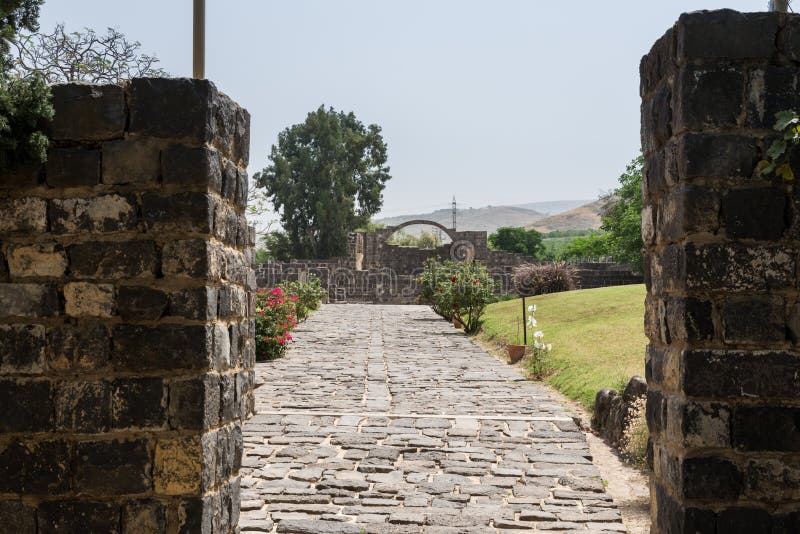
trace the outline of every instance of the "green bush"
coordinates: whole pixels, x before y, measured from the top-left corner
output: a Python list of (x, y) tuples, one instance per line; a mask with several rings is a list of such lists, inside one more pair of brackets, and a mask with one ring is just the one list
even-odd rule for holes
[(255, 318), (256, 328), (255, 334), (256, 348), (256, 360), (261, 361), (271, 360), (283, 356), (287, 348), (287, 343), (293, 340), (290, 332), (297, 324), (295, 308), (296, 297), (286, 294), (280, 286), (275, 288), (258, 290), (256, 294), (256, 314)]
[(320, 304), (327, 295), (326, 290), (322, 288), (321, 280), (316, 275), (310, 274), (306, 281), (292, 281), (284, 282), (281, 286), (286, 294), (296, 297), (295, 305), (297, 320), (302, 321), (306, 319), (311, 313), (319, 308)]
[(494, 300), (495, 282), (484, 266), (474, 263), (458, 263), (448, 260), (444, 262), (434, 259), (428, 259), (424, 265), (424, 271), (419, 280), (422, 287), (421, 299), (430, 305), (436, 313), (447, 319), (455, 318), (463, 324), (465, 332), (469, 334), (476, 333), (480, 328), (486, 306)]

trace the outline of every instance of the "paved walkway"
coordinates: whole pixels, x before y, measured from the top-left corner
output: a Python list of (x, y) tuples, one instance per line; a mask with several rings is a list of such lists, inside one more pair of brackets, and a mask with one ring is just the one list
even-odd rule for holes
[(245, 452), (242, 474), (241, 532), (328, 533), (487, 533), (526, 530), (556, 532), (625, 532), (618, 510), (605, 491), (584, 437), (570, 416), (540, 385), (523, 380), (516, 370), (499, 362), (424, 306), (326, 305), (296, 330), (297, 342), (283, 360), (257, 365), (258, 381), (264, 384), (256, 390), (257, 414), (244, 426)]

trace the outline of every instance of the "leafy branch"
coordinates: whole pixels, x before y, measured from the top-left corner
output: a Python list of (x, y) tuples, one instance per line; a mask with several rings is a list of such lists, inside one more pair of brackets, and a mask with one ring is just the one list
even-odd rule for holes
[(795, 176), (791, 166), (790, 147), (800, 143), (800, 117), (794, 110), (787, 110), (776, 113), (776, 122), (773, 128), (782, 135), (773, 142), (767, 151), (767, 158), (760, 161), (757, 166), (758, 173), (762, 176), (773, 174), (787, 181), (793, 181)]

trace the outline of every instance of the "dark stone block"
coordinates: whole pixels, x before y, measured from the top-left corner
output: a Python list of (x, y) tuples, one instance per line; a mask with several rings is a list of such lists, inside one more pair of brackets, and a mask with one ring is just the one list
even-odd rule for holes
[(60, 234), (65, 233), (105, 233), (137, 230), (137, 198), (132, 195), (121, 195), (111, 194), (85, 199), (81, 198), (55, 199), (50, 201), (48, 210), (52, 232)]
[(732, 178), (737, 177), (748, 178), (752, 176), (758, 157), (755, 141), (751, 138), (732, 135), (698, 134), (686, 134), (681, 137), (678, 148), (678, 172), (681, 179), (706, 178)]
[(74, 474), (75, 490), (100, 497), (105, 497), (123, 494), (142, 493), (152, 488), (151, 469), (151, 459), (146, 438), (128, 441), (113, 440), (77, 442), (76, 447)]
[(654, 433), (659, 433), (663, 431), (666, 426), (667, 406), (666, 400), (661, 392), (651, 388), (647, 393), (646, 412), (646, 417), (649, 429)]
[(769, 247), (747, 246), (733, 243), (700, 245), (690, 244), (686, 245), (686, 287), (691, 290), (724, 290), (729, 292), (760, 291), (789, 288), (795, 284), (795, 261), (793, 253), (784, 247)]
[(236, 394), (235, 375), (232, 374), (220, 375), (220, 414), (221, 424), (226, 424), (230, 422), (235, 418), (240, 416), (241, 411), (236, 409), (235, 398)]
[(216, 484), (226, 484), (234, 472), (235, 453), (235, 449), (230, 430), (231, 426), (224, 426), (216, 433), (217, 437), (215, 448), (217, 454), (216, 469)]
[(164, 231), (187, 232), (209, 234), (213, 231), (215, 203), (211, 195), (197, 192), (187, 192), (166, 196), (155, 193), (145, 193), (142, 197), (142, 213), (143, 219), (149, 231), (155, 232)]
[(672, 134), (671, 122), (672, 120), (671, 97), (671, 92), (668, 86), (662, 85), (656, 91), (654, 95), (649, 99), (645, 99), (642, 104), (642, 125), (643, 151), (648, 154), (659, 149), (668, 141)]
[(723, 337), (726, 342), (735, 343), (782, 343), (786, 337), (786, 325), (783, 298), (779, 296), (757, 295), (750, 296), (732, 296), (727, 298), (722, 307), (721, 313), (723, 324)]
[(0, 503), (0, 532), (7, 534), (37, 534), (36, 525), (36, 509), (20, 501), (14, 500), (2, 500)]
[(772, 534), (772, 518), (770, 513), (765, 510), (758, 509), (738, 508), (728, 508), (719, 512), (717, 520), (717, 532), (729, 534)]
[(58, 384), (56, 394), (56, 425), (59, 430), (92, 433), (109, 431), (111, 421), (110, 398), (110, 388), (108, 382), (98, 381), (83, 381), (79, 382), (62, 382)]
[(685, 283), (687, 258), (683, 248), (678, 245), (670, 245), (664, 247), (659, 255), (655, 255), (651, 258), (650, 265), (650, 270), (651, 292), (654, 296), (659, 296), (669, 291), (681, 289)]
[(236, 195), (236, 205), (243, 210), (248, 204), (249, 184), (247, 171), (242, 169), (237, 169), (237, 179), (238, 183)]
[(234, 424), (231, 428), (230, 438), (233, 445), (233, 473), (238, 474), (242, 464), (244, 446), (242, 428), (240, 424)]
[(776, 113), (786, 110), (800, 108), (800, 96), (796, 91), (798, 71), (796, 68), (770, 65), (762, 68), (752, 69), (749, 75), (749, 84), (747, 104), (747, 125), (756, 128), (772, 128), (776, 121)]
[(0, 493), (9, 493), (39, 495), (56, 495), (69, 491), (69, 474), (68, 469), (69, 449), (67, 443), (63, 441), (48, 441), (24, 442), (17, 440), (13, 440), (0, 447)]
[(783, 191), (776, 188), (754, 188), (729, 190), (724, 196), (722, 202), (722, 219), (727, 234), (729, 238), (737, 239), (748, 238), (760, 240), (780, 240), (788, 226), (786, 218), (786, 197)]
[(793, 16), (786, 17), (784, 28), (779, 35), (778, 44), (780, 51), (784, 54), (791, 60), (796, 61), (800, 61), (800, 18)]
[(213, 140), (216, 129), (216, 120), (214, 109), (219, 94), (213, 83), (206, 80), (179, 78), (133, 78), (129, 84), (130, 133), (161, 138), (181, 139), (189, 143), (200, 145)]
[(160, 324), (153, 326), (131, 325), (117, 325), (113, 331), (112, 363), (115, 369), (123, 371), (143, 371), (193, 369), (208, 369), (211, 363), (211, 336), (209, 328), (205, 325)]
[(222, 195), (231, 202), (235, 202), (237, 197), (238, 177), (238, 170), (235, 164), (229, 160), (225, 159), (223, 161), (223, 168)]
[(682, 463), (682, 487), (683, 497), (690, 499), (699, 499), (712, 497), (716, 500), (731, 501), (736, 500), (741, 493), (743, 486), (743, 478), (737, 467), (729, 460), (723, 458), (709, 457), (697, 457), (693, 458), (685, 458)]
[(117, 306), (119, 313), (123, 320), (156, 320), (162, 317), (166, 311), (168, 304), (168, 296), (165, 292), (160, 290), (142, 286), (122, 286), (118, 288), (117, 297)]
[(772, 518), (773, 522), (773, 529), (771, 534), (795, 534), (797, 531), (797, 526), (800, 525), (800, 511), (786, 514), (773, 516)]
[(117, 428), (139, 428), (162, 427), (166, 424), (166, 405), (167, 401), (166, 390), (162, 378), (118, 378), (112, 382), (112, 427)]
[(205, 429), (219, 425), (220, 409), (220, 379), (218, 374), (207, 374), (200, 377), (173, 381), (170, 386), (169, 405), (169, 420), (172, 428), (196, 429)]
[(216, 287), (205, 286), (195, 288), (190, 288), (173, 291), (169, 297), (169, 315), (183, 317), (188, 319), (203, 320), (217, 319), (217, 307), (218, 293)]
[(237, 105), (236, 112), (236, 128), (234, 134), (234, 150), (231, 156), (241, 167), (246, 168), (249, 162), (250, 146), (250, 130), (251, 116), (247, 110)]
[(152, 499), (140, 499), (125, 502), (122, 509), (122, 530), (123, 534), (167, 534), (167, 512), (166, 505), (159, 501)]
[(704, 233), (715, 233), (719, 226), (720, 197), (714, 189), (706, 186), (690, 184), (680, 184), (672, 192), (666, 196), (661, 209), (659, 220), (658, 236), (661, 240), (673, 241), (681, 239), (687, 234)]
[(7, 170), (0, 174), (0, 190), (22, 190), (36, 187), (44, 182), (44, 174), (43, 169), (40, 165), (27, 164), (23, 165), (19, 165), (12, 169)]
[(91, 323), (81, 323), (77, 326), (65, 325), (52, 328), (47, 331), (47, 362), (50, 369), (56, 371), (98, 371), (107, 365), (110, 353), (111, 341), (108, 331), (103, 324)]
[(95, 141), (119, 138), (123, 136), (126, 120), (124, 96), (122, 87), (118, 85), (93, 85), (72, 83), (52, 86), (53, 104), (56, 111), (50, 131), (52, 139), (73, 141), (82, 140)]
[(129, 138), (104, 143), (102, 147), (102, 183), (112, 185), (140, 184), (149, 185), (154, 185), (158, 183), (161, 173), (161, 145), (157, 140), (146, 138)]
[(6, 258), (2, 251), (0, 251), (0, 282), (9, 282), (9, 270)]
[(0, 379), (0, 432), (47, 432), (53, 430), (53, 414), (54, 408), (51, 390), (51, 382), (47, 380), (13, 379)]
[(45, 368), (45, 329), (43, 325), (0, 325), (0, 372), (7, 373), (39, 373)]
[(215, 518), (219, 504), (219, 494), (211, 494), (202, 497), (187, 499), (180, 502), (178, 514), (179, 519), (178, 530), (178, 534), (213, 534), (219, 530), (215, 528)]
[(165, 274), (196, 278), (217, 280), (221, 276), (218, 250), (209, 241), (202, 239), (187, 239), (172, 242), (164, 245), (162, 256), (162, 269)]
[(652, 344), (648, 344), (645, 357), (646, 365), (645, 369), (646, 373), (646, 381), (651, 384), (663, 384), (664, 377), (663, 368), (665, 357), (665, 349), (657, 347)]
[(46, 317), (57, 316), (60, 311), (60, 305), (58, 292), (56, 286), (49, 284), (17, 283), (0, 284), (0, 302), (4, 303), (0, 311), (0, 317)]
[(245, 292), (237, 286), (227, 284), (223, 284), (218, 290), (219, 296), (219, 302), (218, 315), (220, 318), (241, 317), (246, 315), (247, 311), (247, 296)]
[(742, 13), (729, 9), (711, 11), (700, 11), (682, 14), (676, 26), (677, 56), (680, 60), (707, 59), (716, 58), (744, 59), (748, 58), (767, 59), (777, 52), (775, 44), (779, 25), (779, 15), (775, 13)]
[[(226, 184), (223, 180), (223, 176), (219, 154), (213, 149), (206, 147), (195, 148), (182, 145), (171, 145), (162, 153), (162, 164), (163, 184), (168, 185), (176, 185), (184, 187), (201, 187), (204, 191), (207, 187), (216, 192), (224, 191)], [(225, 175), (227, 177), (227, 165)]]
[(655, 42), (648, 54), (643, 57), (640, 63), (640, 95), (644, 97), (657, 87), (660, 82), (673, 67), (673, 63), (675, 43), (673, 30), (669, 29), (664, 35)]
[(121, 512), (119, 504), (104, 502), (74, 501), (47, 501), (40, 504), (39, 509), (39, 534), (85, 533), (122, 534), (120, 530), (120, 520)]
[(714, 66), (684, 66), (679, 72), (675, 99), (674, 128), (676, 132), (689, 131), (698, 131), (736, 126), (738, 118), (742, 113), (744, 108), (743, 98), (745, 83), (744, 71), (739, 66), (714, 64)]
[(87, 186), (92, 187), (98, 185), (100, 181), (100, 151), (95, 149), (67, 148), (53, 148), (49, 151), (46, 169), (46, 177), (48, 185), (52, 187), (76, 187)]
[(711, 302), (706, 300), (693, 298), (674, 297), (667, 300), (666, 311), (666, 320), (671, 340), (690, 341), (701, 341), (713, 339), (714, 332), (713, 315), (713, 307)]
[(800, 451), (800, 408), (766, 407), (750, 407), (744, 406), (735, 408), (732, 427), (732, 438), (734, 447), (740, 450), (751, 451), (777, 451), (796, 452)]
[(716, 526), (717, 524), (717, 515), (711, 510), (707, 510), (695, 508), (686, 508), (683, 514), (683, 518), (684, 528), (682, 532), (697, 534), (717, 534)]
[(153, 276), (157, 268), (156, 244), (152, 241), (106, 242), (95, 241), (69, 246), (68, 252), (72, 274), (78, 278), (98, 278), (107, 279), (132, 278), (146, 276)]
[(745, 397), (778, 398), (796, 398), (800, 391), (800, 358), (796, 354), (786, 351), (760, 351), (756, 352), (728, 350), (686, 350), (683, 355), (682, 376), (684, 391), (687, 396), (729, 398)]
[(661, 197), (667, 189), (665, 170), (665, 150), (659, 150), (652, 153), (646, 160), (643, 168), (642, 187), (644, 199), (653, 199)]

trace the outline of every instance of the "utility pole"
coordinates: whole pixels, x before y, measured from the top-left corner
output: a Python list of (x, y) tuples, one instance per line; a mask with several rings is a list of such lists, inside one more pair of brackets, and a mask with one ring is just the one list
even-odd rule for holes
[(453, 196), (452, 205), (452, 229), (456, 231), (457, 215), (457, 207), (456, 200), (455, 196)]
[(770, 0), (769, 7), (770, 11), (783, 12), (783, 13), (788, 12), (789, 5), (791, 0)]
[(197, 79), (205, 79), (205, 0), (194, 0), (193, 21), (193, 77)]

